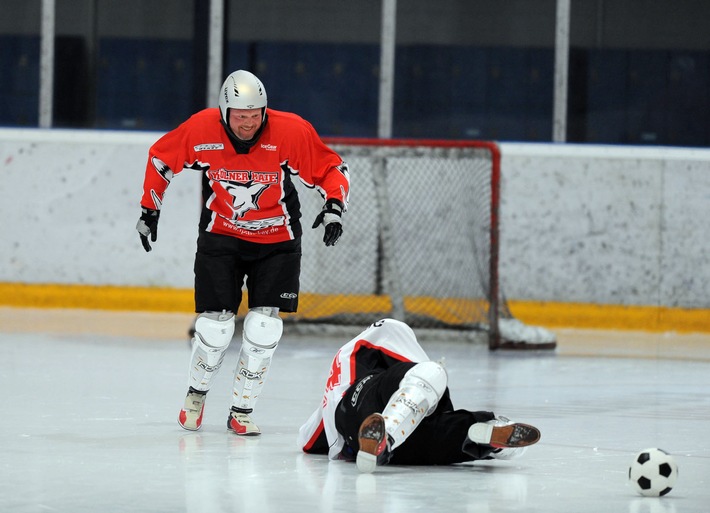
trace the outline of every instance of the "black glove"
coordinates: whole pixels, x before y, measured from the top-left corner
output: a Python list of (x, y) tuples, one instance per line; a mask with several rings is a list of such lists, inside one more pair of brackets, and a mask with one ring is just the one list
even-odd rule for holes
[(142, 213), (138, 222), (136, 228), (140, 235), (141, 242), (146, 252), (150, 252), (152, 248), (148, 240), (148, 236), (151, 236), (151, 241), (156, 243), (157, 237), (157, 228), (160, 211), (142, 207)]
[(324, 224), (324, 232), (323, 241), (326, 246), (332, 246), (336, 244), (343, 232), (341, 220), (343, 206), (340, 201), (333, 199), (326, 200), (322, 210), (315, 219), (312, 228), (317, 228), (320, 224)]

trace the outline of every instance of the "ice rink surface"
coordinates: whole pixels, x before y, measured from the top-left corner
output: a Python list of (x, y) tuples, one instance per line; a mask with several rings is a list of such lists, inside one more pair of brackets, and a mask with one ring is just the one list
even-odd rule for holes
[[(0, 347), (3, 388), (0, 469), (0, 511), (10, 513), (65, 512), (178, 512), (201, 513), (242, 512), (384, 512), (703, 513), (710, 512), (710, 335), (682, 335), (560, 330), (558, 350), (537, 353), (493, 352), (475, 343), (426, 340), (421, 343), (432, 359), (445, 358), (455, 407), (492, 411), (541, 428), (542, 440), (518, 460), (478, 462), (448, 467), (385, 467), (370, 475), (360, 475), (354, 464), (306, 455), (295, 444), (297, 430), (319, 402), (331, 358), (344, 339), (289, 334), (288, 327), (277, 352), (266, 385), (253, 416), (264, 434), (255, 438), (240, 438), (225, 429), (239, 339), (234, 340), (206, 404), (203, 428), (199, 433), (182, 430), (175, 421), (184, 398), (189, 354), (186, 333), (192, 316), (181, 315), (0, 308)], [(679, 479), (671, 494), (662, 498), (641, 498), (627, 484), (627, 469), (635, 453), (651, 446), (671, 452), (679, 466)]]

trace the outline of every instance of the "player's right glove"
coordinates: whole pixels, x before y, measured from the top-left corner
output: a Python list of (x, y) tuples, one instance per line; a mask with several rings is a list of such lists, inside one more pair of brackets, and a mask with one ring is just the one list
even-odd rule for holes
[(157, 228), (160, 211), (142, 207), (142, 213), (135, 229), (139, 232), (141, 242), (146, 252), (150, 252), (152, 248), (148, 240), (149, 235), (152, 242), (156, 242), (157, 238)]
[(324, 232), (323, 241), (326, 246), (334, 246), (338, 241), (343, 231), (341, 218), (342, 216), (343, 206), (341, 202), (335, 199), (328, 199), (325, 204), (313, 223), (312, 228), (314, 229), (322, 223), (324, 226)]

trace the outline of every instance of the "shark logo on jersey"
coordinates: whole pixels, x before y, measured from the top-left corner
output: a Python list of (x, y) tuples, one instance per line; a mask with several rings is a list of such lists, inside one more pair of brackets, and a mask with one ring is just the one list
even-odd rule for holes
[(232, 197), (233, 215), (232, 220), (236, 220), (250, 210), (259, 210), (258, 200), (261, 195), (268, 187), (268, 185), (261, 183), (250, 181), (245, 183), (235, 182), (226, 182), (225, 189), (229, 192)]
[(284, 215), (266, 218), (262, 218), (248, 219), (243, 219), (248, 212), (260, 210), (259, 200), (263, 193), (272, 185), (279, 183), (279, 173), (263, 171), (237, 170), (229, 170), (222, 168), (213, 171), (208, 168), (206, 172), (206, 177), (210, 183), (213, 193), (207, 201), (206, 206), (222, 218), (231, 221), (231, 227), (251, 232), (255, 232), (285, 224), (286, 220)]

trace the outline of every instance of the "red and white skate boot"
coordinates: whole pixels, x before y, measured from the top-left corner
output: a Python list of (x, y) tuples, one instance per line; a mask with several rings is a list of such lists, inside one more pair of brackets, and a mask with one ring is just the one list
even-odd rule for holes
[(200, 429), (202, 422), (206, 392), (196, 390), (190, 387), (185, 400), (184, 406), (180, 412), (178, 420), (181, 427), (187, 430), (195, 431)]
[(254, 423), (248, 413), (232, 407), (228, 418), (227, 425), (228, 429), (241, 436), (254, 436), (262, 434), (259, 427)]
[(391, 457), (385, 425), (385, 419), (380, 413), (373, 413), (366, 418), (362, 423), (359, 429), (358, 436), (359, 450), (356, 457), (356, 463), (359, 470), (364, 473), (371, 473), (379, 466), (387, 464)]

